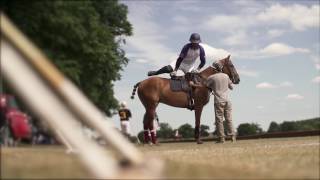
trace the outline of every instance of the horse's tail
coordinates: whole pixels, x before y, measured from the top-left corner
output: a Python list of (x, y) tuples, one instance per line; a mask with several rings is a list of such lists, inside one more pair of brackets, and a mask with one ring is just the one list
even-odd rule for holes
[(138, 87), (140, 83), (141, 82), (139, 82), (135, 84), (132, 92), (131, 99), (134, 99), (134, 96)]

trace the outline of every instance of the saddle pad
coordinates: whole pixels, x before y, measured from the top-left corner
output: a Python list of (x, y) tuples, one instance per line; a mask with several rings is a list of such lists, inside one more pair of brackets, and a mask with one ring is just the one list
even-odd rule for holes
[(190, 89), (189, 85), (185, 79), (170, 79), (170, 89), (173, 91), (183, 91), (188, 92)]

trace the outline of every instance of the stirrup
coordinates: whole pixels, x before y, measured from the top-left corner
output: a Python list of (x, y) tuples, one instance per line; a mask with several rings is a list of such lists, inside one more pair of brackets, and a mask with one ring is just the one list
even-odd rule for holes
[(193, 109), (194, 111), (194, 105), (195, 107), (194, 103), (194, 99), (192, 98), (191, 98), (188, 104), (187, 108), (192, 111)]

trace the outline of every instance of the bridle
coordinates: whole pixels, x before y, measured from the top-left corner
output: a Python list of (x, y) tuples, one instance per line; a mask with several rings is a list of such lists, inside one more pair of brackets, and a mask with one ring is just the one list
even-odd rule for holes
[[(218, 72), (222, 72), (216, 67), (218, 66), (222, 66), (219, 68), (223, 69), (225, 67), (229, 67), (227, 68), (234, 67), (233, 64), (230, 64), (229, 59), (225, 59), (223, 60), (213, 62), (211, 66), (210, 66), (213, 70), (214, 71), (217, 73)], [(203, 84), (205, 84), (204, 82), (208, 79), (204, 77), (200, 74), (202, 73), (195, 73), (192, 75), (199, 78), (198, 81)], [(230, 69), (229, 68), (230, 75), (230, 79), (231, 79), (233, 83), (234, 81), (235, 75), (233, 71)], [(220, 61), (225, 61), (222, 63), (220, 63)], [(206, 87), (209, 89), (211, 88)]]
[[(230, 63), (229, 59), (225, 59), (223, 64), (222, 64), (218, 62), (217, 61), (212, 64), (211, 66), (215, 71), (220, 72), (217, 68), (217, 66), (221, 66), (221, 70), (225, 67), (231, 68), (229, 67), (235, 67), (231, 64)], [(233, 71), (230, 69), (229, 70), (230, 74), (230, 78), (232, 81), (233, 83), (234, 81), (234, 76), (235, 76)]]

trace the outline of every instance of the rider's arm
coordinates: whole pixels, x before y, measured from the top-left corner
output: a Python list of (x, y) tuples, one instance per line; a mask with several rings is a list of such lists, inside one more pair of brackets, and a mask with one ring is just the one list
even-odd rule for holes
[(131, 112), (128, 108), (128, 117), (131, 118), (132, 116)]
[(177, 71), (183, 59), (184, 58), (179, 57), (176, 62), (176, 63), (174, 71)]
[(205, 52), (202, 46), (200, 46), (200, 60), (201, 62), (199, 66), (198, 65), (198, 70), (200, 70), (205, 64), (206, 63)]

